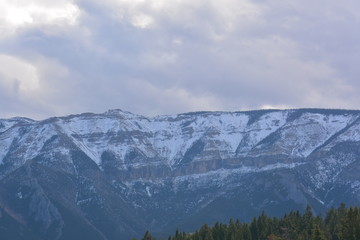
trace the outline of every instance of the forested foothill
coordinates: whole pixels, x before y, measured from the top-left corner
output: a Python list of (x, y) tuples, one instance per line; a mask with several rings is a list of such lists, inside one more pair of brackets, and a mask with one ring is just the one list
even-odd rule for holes
[(239, 220), (230, 219), (228, 223), (216, 223), (212, 226), (205, 224), (195, 232), (190, 233), (180, 232), (178, 229), (173, 235), (166, 238), (155, 238), (148, 230), (141, 240), (232, 240), (360, 240), (360, 211), (359, 207), (346, 207), (344, 203), (337, 208), (332, 208), (327, 212), (326, 216), (316, 215), (314, 214), (309, 204), (303, 214), (298, 211), (292, 211), (280, 218), (267, 216), (264, 212), (259, 216), (254, 218), (250, 223), (246, 223)]

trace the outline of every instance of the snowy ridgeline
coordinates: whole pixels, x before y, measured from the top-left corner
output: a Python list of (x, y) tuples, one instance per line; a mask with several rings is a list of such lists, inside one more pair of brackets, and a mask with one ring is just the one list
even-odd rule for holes
[[(358, 111), (337, 111), (325, 110), (313, 111), (298, 110), (234, 112), (203, 112), (148, 118), (119, 110), (113, 110), (102, 114), (84, 114), (50, 119), (42, 121), (33, 121), (28, 119), (18, 118), (7, 120), (0, 120), (0, 164), (9, 156), (16, 154), (16, 158), (24, 160), (32, 159), (41, 154), (64, 155), (69, 155), (70, 144), (66, 144), (67, 140), (71, 142), (99, 165), (101, 165), (101, 157), (104, 152), (111, 152), (122, 165), (130, 164), (134, 167), (150, 164), (166, 164), (171, 167), (186, 157), (191, 157), (191, 161), (206, 160), (216, 158), (223, 159), (237, 157), (271, 155), (283, 154), (289, 157), (299, 157), (304, 158), (320, 147), (328, 148), (342, 141), (360, 141), (360, 126), (357, 120), (360, 115)], [(56, 145), (50, 150), (46, 145), (51, 144)]]

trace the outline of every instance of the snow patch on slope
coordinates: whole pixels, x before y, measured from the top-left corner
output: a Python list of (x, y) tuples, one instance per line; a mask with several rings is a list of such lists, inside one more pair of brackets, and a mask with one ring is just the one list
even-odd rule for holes
[(12, 131), (7, 131), (4, 133), (0, 134), (0, 166), (3, 162), (3, 160), (9, 151), (12, 143), (17, 135), (18, 135), (18, 129), (12, 129)]
[(248, 126), (244, 129), (245, 134), (243, 139), (239, 145), (237, 151), (238, 151), (238, 155), (242, 156), (250, 154), (253, 156), (257, 155), (250, 152), (260, 143), (260, 142), (273, 133), (282, 127), (286, 122), (287, 117), (289, 113), (288, 111), (277, 111), (275, 112), (271, 112), (263, 115), (255, 122)]
[(291, 164), (279, 163), (271, 164), (261, 167), (241, 166), (243, 167), (232, 169), (225, 169), (223, 168), (211, 171), (205, 173), (188, 175), (175, 177), (174, 182), (178, 185), (184, 182), (190, 182), (190, 188), (194, 187), (198, 187), (199, 185), (203, 185), (208, 184), (211, 182), (218, 184), (222, 184), (226, 182), (225, 179), (231, 176), (245, 175), (246, 174), (263, 172), (278, 169), (291, 169), (305, 164), (307, 163), (303, 163), (297, 162), (299, 163), (289, 163)]
[[(326, 115), (315, 113), (305, 113), (299, 118), (284, 125), (279, 132), (280, 136), (275, 143), (273, 143), (271, 147), (266, 149), (266, 151), (261, 154), (275, 153), (288, 155), (294, 157), (307, 157), (318, 147), (325, 143), (333, 135), (343, 129), (354, 120), (354, 116), (350, 115), (346, 116), (342, 115)], [(261, 145), (256, 148), (260, 149), (264, 146)]]
[(339, 156), (335, 157), (333, 156), (329, 158), (318, 161), (315, 166), (317, 171), (316, 175), (310, 176), (310, 178), (314, 184), (317, 189), (322, 189), (325, 184), (335, 182), (338, 176), (346, 166), (347, 166), (356, 160), (356, 157), (352, 155), (347, 154), (343, 154), (339, 160)]

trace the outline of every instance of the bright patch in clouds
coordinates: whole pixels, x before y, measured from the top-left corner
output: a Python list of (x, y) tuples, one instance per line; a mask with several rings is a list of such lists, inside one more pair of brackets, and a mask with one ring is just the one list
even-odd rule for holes
[(21, 95), (31, 94), (31, 91), (37, 90), (40, 86), (39, 83), (39, 79), (37, 69), (32, 65), (20, 59), (11, 56), (5, 55), (0, 55), (0, 84), (6, 86), (9, 91), (13, 91), (17, 92)]
[(0, 29), (3, 29), (2, 34), (0, 32), (0, 36), (5, 34), (6, 33), (11, 33), (18, 28), (36, 25), (56, 25), (60, 26), (67, 25), (75, 25), (80, 14), (80, 9), (71, 1), (62, 0), (58, 1), (30, 0), (22, 0), (14, 1), (0, 0)]
[(221, 31), (231, 32), (235, 30), (239, 24), (245, 25), (250, 21), (261, 15), (261, 9), (256, 5), (250, 1), (246, 0), (225, 0), (221, 1), (215, 0), (200, 0), (196, 1), (192, 0), (135, 0), (106, 0), (105, 3), (117, 18), (121, 21), (128, 21), (135, 27), (144, 29), (156, 24), (167, 24), (167, 20), (172, 22), (183, 23), (185, 26), (198, 28), (207, 20), (203, 15), (205, 11), (210, 11), (209, 14), (213, 15), (214, 28), (218, 28), (221, 24)]
[(277, 106), (273, 105), (264, 105), (259, 108), (266, 110), (269, 109), (289, 109), (292, 107), (285, 105), (275, 105)]
[(141, 13), (133, 16), (132, 21), (132, 25), (136, 27), (144, 29), (149, 27), (153, 24), (154, 20), (149, 16), (145, 14)]

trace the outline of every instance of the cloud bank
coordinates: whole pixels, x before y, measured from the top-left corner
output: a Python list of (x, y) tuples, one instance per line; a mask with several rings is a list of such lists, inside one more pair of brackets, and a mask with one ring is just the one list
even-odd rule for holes
[(0, 117), (25, 116), (40, 119), (55, 115), (63, 115), (82, 112), (102, 112), (112, 108), (118, 108), (149, 116), (203, 110), (214, 110), (231, 111), (264, 108), (287, 108), (314, 107), (359, 109), (360, 95), (360, 67), (360, 34), (358, 30), (360, 23), (360, 1), (351, 0), (344, 2), (324, 0), (313, 2), (276, 0), (272, 1), (248, 0), (101, 0), (62, 0), (54, 2), (43, 0), (0, 1), (0, 103), (2, 107)]

